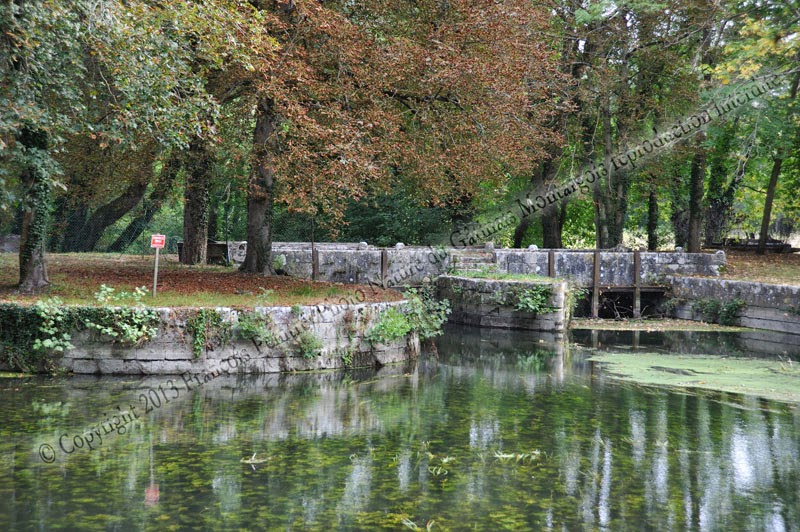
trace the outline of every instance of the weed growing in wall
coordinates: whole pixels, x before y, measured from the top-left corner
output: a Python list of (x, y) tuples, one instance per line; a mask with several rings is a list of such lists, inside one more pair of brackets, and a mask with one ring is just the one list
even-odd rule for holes
[(408, 302), (402, 310), (395, 307), (391, 307), (384, 311), (373, 327), (366, 335), (366, 339), (372, 344), (393, 342), (402, 338), (411, 332), (417, 332), (421, 341), (442, 334), (442, 327), (450, 312), (450, 305), (448, 300), (437, 301), (428, 292), (411, 289), (404, 294)]
[(515, 310), (530, 313), (536, 315), (554, 312), (557, 309), (549, 305), (549, 301), (551, 297), (551, 289), (550, 285), (541, 284), (543, 285), (534, 285), (529, 288), (520, 289), (515, 292), (516, 302), (514, 306)]
[(319, 355), (323, 346), (322, 341), (312, 332), (308, 330), (303, 330), (295, 337), (294, 346), (297, 353), (305, 358), (313, 358)]
[(223, 319), (219, 312), (213, 309), (200, 309), (195, 315), (186, 320), (186, 332), (191, 335), (191, 345), (195, 360), (202, 355), (204, 350), (212, 350), (217, 347), (229, 343), (232, 338), (232, 329), (231, 324)]
[[(78, 309), (74, 311), (84, 314), (82, 321), (86, 327), (96, 330), (115, 341), (133, 345), (138, 345), (153, 338), (157, 332), (159, 321), (159, 317), (155, 310), (144, 307), (141, 300), (148, 293), (144, 287), (138, 287), (132, 292), (123, 291), (116, 293), (114, 288), (102, 284), (100, 288), (95, 294), (95, 298), (103, 307)], [(132, 301), (134, 306), (107, 306), (122, 301)]]
[(272, 344), (276, 341), (276, 336), (272, 328), (273, 324), (271, 316), (269, 314), (258, 312), (241, 312), (238, 317), (238, 336), (243, 339), (252, 341), (257, 348), (264, 344)]
[(703, 315), (710, 323), (717, 323), (721, 325), (734, 325), (736, 316), (747, 304), (741, 299), (737, 298), (725, 303), (712, 298), (703, 298), (697, 300), (692, 303), (692, 308), (693, 312)]

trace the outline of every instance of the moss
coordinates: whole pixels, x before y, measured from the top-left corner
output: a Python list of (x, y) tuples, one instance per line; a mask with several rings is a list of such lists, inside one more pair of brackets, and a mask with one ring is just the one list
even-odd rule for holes
[(588, 360), (602, 363), (606, 372), (620, 379), (650, 385), (697, 389), (714, 390), (752, 395), (795, 403), (800, 402), (800, 364), (791, 361), (735, 358), (706, 355), (670, 355), (650, 353), (595, 353)]

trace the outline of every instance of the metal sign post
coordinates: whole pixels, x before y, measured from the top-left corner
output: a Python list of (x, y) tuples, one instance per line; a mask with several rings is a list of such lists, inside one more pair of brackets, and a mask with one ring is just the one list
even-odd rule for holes
[(151, 247), (155, 249), (156, 252), (155, 257), (154, 278), (153, 283), (153, 296), (155, 299), (157, 292), (158, 265), (159, 259), (159, 253), (160, 249), (164, 248), (165, 244), (165, 235), (157, 234), (151, 235)]

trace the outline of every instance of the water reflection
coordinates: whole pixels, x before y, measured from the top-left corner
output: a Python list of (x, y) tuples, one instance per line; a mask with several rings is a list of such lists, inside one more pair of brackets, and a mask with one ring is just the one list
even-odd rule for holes
[(570, 344), (532, 334), (454, 329), (438, 342), (438, 355), (405, 367), (387, 367), (377, 373), (333, 373), (219, 378), (141, 416), (126, 433), (106, 438), (97, 450), (63, 454), (52, 465), (42, 462), (38, 446), (96, 425), (114, 407), (135, 404), (140, 393), (166, 385), (164, 378), (134, 379), (95, 378), (2, 380), (0, 392), (9, 399), (0, 404), (0, 521), (10, 529), (155, 530), (168, 529), (405, 529), (435, 521), (434, 529), (527, 530), (797, 530), (800, 525), (800, 412), (795, 406), (749, 398), (732, 402), (726, 394), (687, 395), (610, 382)]

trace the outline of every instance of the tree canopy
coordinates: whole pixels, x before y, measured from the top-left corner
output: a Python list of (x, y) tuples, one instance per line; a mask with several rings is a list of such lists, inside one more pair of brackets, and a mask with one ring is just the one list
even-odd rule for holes
[[(124, 249), (164, 206), (179, 201), (186, 262), (204, 261), (206, 239), (214, 236), (220, 213), (238, 207), (237, 237), (250, 241), (246, 270), (268, 274), (276, 220), (306, 220), (324, 238), (374, 236), (374, 222), (408, 241), (432, 241), (452, 223), (481, 221), (525, 187), (553, 190), (593, 165), (609, 164), (615, 154), (711, 102), (721, 101), (746, 80), (781, 73), (773, 89), (686, 140), (640, 164), (608, 172), (586, 193), (563, 198), (539, 220), (527, 219), (493, 237), (503, 243), (613, 247), (647, 232), (648, 246), (713, 244), (736, 231), (766, 237), (793, 229), (800, 209), (794, 190), (798, 183), (798, 2), (720, 2), (712, 0), (638, 1), (555, 0), (544, 4), (520, 0), (329, 1), (281, 0), (150, 1), (16, 0), (0, 5), (0, 162), (0, 227), (21, 232), (20, 287), (33, 291), (47, 285), (44, 250)], [(368, 214), (375, 205), (405, 213), (399, 221)], [(414, 219), (433, 224), (422, 235)]]

